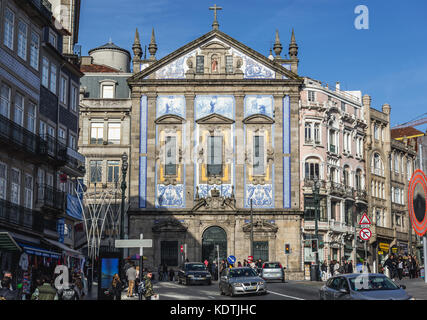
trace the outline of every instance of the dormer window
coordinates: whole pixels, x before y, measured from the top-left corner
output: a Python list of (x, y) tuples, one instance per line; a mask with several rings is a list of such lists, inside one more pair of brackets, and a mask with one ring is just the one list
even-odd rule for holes
[(114, 99), (115, 97), (115, 90), (117, 82), (112, 80), (102, 80), (104, 81), (100, 81), (100, 98), (105, 99)]

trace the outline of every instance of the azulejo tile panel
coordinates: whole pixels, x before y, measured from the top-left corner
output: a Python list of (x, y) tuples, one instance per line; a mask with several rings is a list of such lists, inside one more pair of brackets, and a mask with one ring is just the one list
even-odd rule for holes
[(252, 198), (252, 204), (254, 208), (274, 208), (273, 184), (258, 185), (248, 184), (247, 183), (245, 192), (246, 194), (245, 207), (250, 207), (250, 201)]
[(185, 206), (184, 201), (184, 184), (171, 185), (157, 184), (156, 193), (156, 204), (155, 204), (157, 208), (162, 207), (170, 207), (181, 208)]
[(164, 115), (169, 114), (177, 115), (183, 118), (185, 118), (186, 114), (185, 105), (185, 97), (183, 96), (178, 96), (172, 95), (174, 96), (158, 96), (157, 99), (156, 114), (156, 118), (158, 118)]
[(186, 63), (187, 58), (194, 56), (199, 49), (196, 49), (186, 54), (175, 60), (163, 67), (156, 71), (156, 79), (184, 79), (186, 71), (188, 71), (188, 67)]
[(146, 208), (146, 204), (147, 184), (147, 157), (143, 156), (144, 157), (140, 157), (139, 181), (139, 208)]
[(269, 95), (246, 95), (244, 103), (245, 108), (244, 115), (245, 118), (252, 115), (256, 114), (260, 114), (265, 115), (273, 119), (273, 107), (274, 103), (273, 101), (273, 97)]
[(271, 69), (258, 62), (244, 54), (233, 48), (231, 50), (232, 54), (241, 57), (243, 63), (241, 68), (244, 73), (244, 79), (275, 79), (275, 72)]
[(292, 159), (289, 157), (284, 157), (283, 160), (283, 204), (284, 208), (291, 208), (291, 165), (290, 161)]
[(287, 96), (283, 98), (283, 134), (283, 153), (286, 154), (290, 154), (291, 150), (290, 125), (290, 101), (289, 96)]
[(214, 189), (216, 189), (220, 191), (220, 196), (227, 197), (231, 197), (232, 193), (232, 185), (230, 184), (224, 184), (220, 185), (212, 184), (214, 185), (203, 184), (199, 184), (198, 186), (199, 198), (205, 198), (209, 196), (210, 196), (210, 191)]
[(140, 108), (140, 153), (147, 153), (147, 96), (143, 96), (141, 97)]
[(195, 119), (197, 120), (211, 114), (219, 114), (230, 119), (234, 119), (235, 111), (234, 113), (235, 105), (234, 96), (218, 95), (197, 95), (194, 102), (195, 114)]

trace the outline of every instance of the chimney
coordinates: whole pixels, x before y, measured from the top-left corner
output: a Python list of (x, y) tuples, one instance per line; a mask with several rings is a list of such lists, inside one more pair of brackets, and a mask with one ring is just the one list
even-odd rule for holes
[(81, 65), (89, 65), (93, 64), (93, 57), (91, 56), (82, 56), (81, 59)]

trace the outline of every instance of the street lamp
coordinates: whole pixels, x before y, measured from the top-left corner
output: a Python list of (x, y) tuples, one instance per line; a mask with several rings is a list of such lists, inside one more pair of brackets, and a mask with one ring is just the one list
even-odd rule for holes
[(125, 151), (122, 156), (122, 178), (121, 189), (122, 193), (121, 210), (121, 233), (120, 231), (121, 237), (119, 238), (124, 239), (124, 210), (125, 196), (125, 192), (127, 187), (126, 182), (126, 176), (128, 168), (128, 156)]
[(319, 247), (318, 226), (318, 220), (319, 218), (318, 213), (320, 205), (319, 201), (320, 185), (321, 185), (320, 180), (316, 177), (314, 177), (313, 181), (312, 190), (314, 199), (315, 213), (315, 238), (317, 241), (317, 249), (315, 253), (315, 265), (316, 275), (315, 279), (318, 280), (319, 272), (319, 253), (318, 255)]

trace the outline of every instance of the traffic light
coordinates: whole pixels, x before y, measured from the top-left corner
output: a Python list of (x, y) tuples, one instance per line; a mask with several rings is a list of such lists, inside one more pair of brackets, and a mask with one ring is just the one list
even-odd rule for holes
[(311, 245), (312, 251), (313, 253), (318, 252), (318, 240), (316, 239), (312, 239), (311, 241)]
[(285, 254), (290, 254), (290, 244), (285, 244)]

